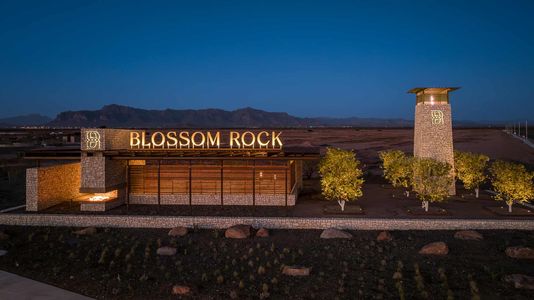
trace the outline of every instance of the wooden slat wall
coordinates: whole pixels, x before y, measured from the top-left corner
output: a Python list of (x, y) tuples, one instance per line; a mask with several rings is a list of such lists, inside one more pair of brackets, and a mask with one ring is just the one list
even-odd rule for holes
[[(160, 167), (160, 190), (161, 194), (182, 194), (189, 193), (189, 169), (187, 165), (162, 165)], [(223, 190), (225, 194), (249, 194), (253, 192), (253, 181), (252, 183), (253, 170), (252, 166), (224, 166), (223, 175)], [(256, 166), (256, 194), (285, 194), (285, 166)], [(220, 179), (221, 174), (220, 166), (196, 165), (192, 165), (192, 193), (199, 194), (216, 194), (220, 193), (221, 184)], [(158, 165), (132, 165), (130, 168), (130, 192), (144, 194), (157, 194), (157, 186), (158, 182), (157, 177), (158, 169)], [(290, 191), (294, 178), (288, 178), (288, 191)], [(288, 171), (288, 177), (293, 173)]]

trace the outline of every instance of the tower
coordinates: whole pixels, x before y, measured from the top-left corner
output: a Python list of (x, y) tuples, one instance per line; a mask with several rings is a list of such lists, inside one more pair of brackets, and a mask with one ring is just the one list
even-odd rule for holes
[[(414, 127), (414, 157), (430, 158), (449, 163), (454, 171), (454, 157), (453, 148), (452, 125), (451, 108), (449, 100), (449, 93), (458, 89), (454, 87), (446, 87), (442, 88), (414, 88), (407, 92), (416, 94), (415, 122)], [(455, 194), (455, 186), (453, 181), (450, 191), (451, 196)]]

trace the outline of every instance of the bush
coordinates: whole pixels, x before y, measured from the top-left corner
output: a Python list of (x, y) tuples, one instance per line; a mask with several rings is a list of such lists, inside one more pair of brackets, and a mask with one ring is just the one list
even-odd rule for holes
[(525, 167), (521, 164), (502, 161), (496, 161), (490, 166), (491, 182), (496, 193), (495, 198), (496, 200), (505, 201), (508, 206), (508, 211), (512, 213), (512, 206), (514, 202), (527, 202), (534, 197), (534, 187), (532, 181), (534, 177), (534, 173), (527, 171)]
[(403, 151), (397, 150), (388, 150), (379, 152), (379, 156), (382, 162), (381, 168), (383, 169), (385, 179), (386, 179), (395, 187), (401, 187), (406, 189), (406, 196), (409, 196), (409, 189), (412, 185), (413, 171), (413, 166), (412, 168), (413, 161), (413, 157), (407, 157)]
[(326, 154), (321, 160), (319, 166), (319, 171), (322, 177), (321, 179), (322, 195), (328, 200), (337, 200), (340, 206), (342, 211), (344, 211), (345, 202), (355, 200), (363, 195), (362, 188), (364, 180), (362, 177), (363, 173), (360, 167), (360, 162), (356, 159), (355, 154), (351, 151), (332, 148), (327, 148)]
[(440, 202), (446, 200), (449, 195), (449, 190), (453, 180), (451, 174), (451, 167), (448, 163), (429, 158), (415, 158), (413, 164), (413, 186), (426, 211), (428, 211), (429, 202)]
[(454, 155), (456, 174), (457, 178), (463, 182), (465, 188), (470, 190), (474, 188), (476, 197), (477, 199), (479, 196), (479, 187), (486, 179), (485, 171), (488, 160), (489, 162), (489, 157), (485, 155), (467, 152), (454, 151)]

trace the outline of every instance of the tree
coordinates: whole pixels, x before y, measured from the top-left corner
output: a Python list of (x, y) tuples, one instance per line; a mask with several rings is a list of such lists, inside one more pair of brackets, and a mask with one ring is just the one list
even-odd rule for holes
[(418, 197), (422, 202), (422, 207), (428, 212), (429, 202), (440, 202), (446, 200), (449, 195), (449, 190), (453, 180), (451, 173), (451, 165), (445, 162), (438, 161), (430, 158), (415, 158), (413, 162), (413, 187), (416, 192)]
[(409, 196), (409, 188), (411, 187), (413, 174), (413, 166), (412, 168), (413, 158), (411, 157), (407, 157), (403, 151), (397, 150), (388, 150), (379, 152), (379, 156), (382, 162), (382, 168), (384, 173), (384, 177), (395, 187), (401, 187), (405, 188), (405, 193), (408, 198)]
[(479, 187), (486, 179), (485, 171), (488, 160), (489, 162), (489, 157), (485, 155), (467, 152), (454, 151), (454, 156), (456, 172), (456, 176), (463, 182), (465, 188), (470, 190), (474, 188), (476, 197), (477, 199), (479, 196)]
[(355, 200), (363, 195), (362, 188), (364, 181), (362, 177), (363, 173), (360, 167), (360, 162), (356, 159), (355, 154), (351, 151), (344, 150), (333, 148), (327, 148), (326, 154), (321, 160), (319, 164), (319, 172), (321, 175), (321, 186), (323, 196), (328, 200), (336, 200), (344, 212), (345, 202)]
[(512, 213), (512, 206), (514, 202), (527, 202), (534, 197), (534, 188), (533, 183), (534, 173), (527, 171), (524, 165), (510, 162), (500, 161), (496, 161), (490, 166), (491, 182), (496, 193), (495, 198), (496, 200), (505, 201), (508, 206), (508, 211)]

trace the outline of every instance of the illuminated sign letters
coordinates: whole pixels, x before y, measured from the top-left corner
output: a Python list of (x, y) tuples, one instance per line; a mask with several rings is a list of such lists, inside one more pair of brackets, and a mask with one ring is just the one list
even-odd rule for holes
[(281, 149), (283, 145), (281, 138), (281, 132), (271, 131), (263, 131), (259, 132), (245, 131), (246, 132), (230, 131), (224, 135), (220, 132), (204, 131), (195, 131), (191, 132), (187, 131), (165, 131), (156, 131), (152, 133), (148, 133), (145, 131), (130, 131), (130, 149), (137, 149), (155, 150), (162, 149), (166, 150), (171, 149), (220, 149), (224, 148), (235, 149)]
[(440, 110), (431, 110), (431, 114), (432, 124), (435, 125), (439, 125), (444, 124), (444, 115), (442, 111)]
[(101, 145), (100, 137), (100, 133), (97, 131), (86, 131), (86, 148), (89, 149), (100, 149)]

